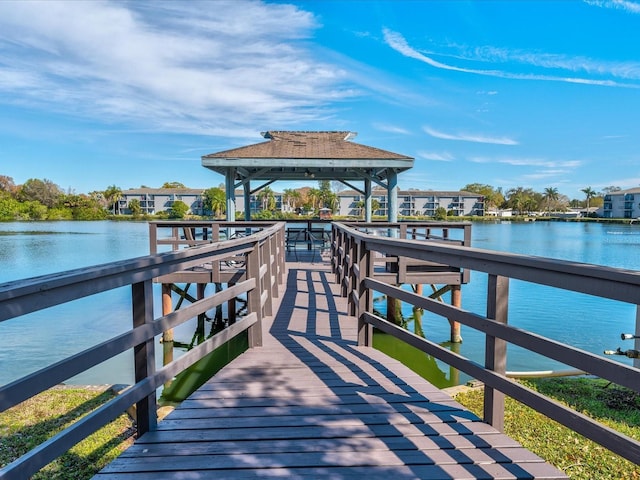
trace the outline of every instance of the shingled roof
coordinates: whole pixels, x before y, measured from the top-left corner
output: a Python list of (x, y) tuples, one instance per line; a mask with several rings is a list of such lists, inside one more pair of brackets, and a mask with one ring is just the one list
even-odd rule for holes
[(261, 134), (269, 141), (206, 155), (202, 158), (267, 158), (290, 159), (380, 159), (410, 159), (406, 156), (349, 141), (357, 135), (347, 131), (319, 131), (315, 132), (297, 131), (268, 131)]
[(386, 169), (391, 168), (398, 172), (406, 170), (413, 166), (413, 158), (411, 157), (356, 143), (351, 141), (356, 135), (353, 131), (268, 131), (261, 134), (268, 141), (206, 155), (202, 157), (202, 165), (224, 175), (230, 167), (241, 169), (253, 179), (263, 179), (294, 180), (312, 176), (317, 179), (362, 179), (364, 173), (384, 179)]

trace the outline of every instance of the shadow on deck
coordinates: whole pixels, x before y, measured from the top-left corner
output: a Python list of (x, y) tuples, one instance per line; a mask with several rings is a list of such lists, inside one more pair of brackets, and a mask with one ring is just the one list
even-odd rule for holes
[(298, 251), (297, 258), (289, 256), (286, 285), (274, 317), (265, 319), (264, 346), (249, 350), (219, 372), (159, 424), (157, 430), (146, 434), (94, 478), (100, 479), (233, 478), (279, 477), (284, 478), (393, 478), (463, 479), (472, 478), (568, 478), (560, 472), (466, 410), (451, 398), (398, 362), (371, 348), (356, 346), (356, 319), (347, 315), (346, 299), (340, 297), (326, 258), (314, 252)]

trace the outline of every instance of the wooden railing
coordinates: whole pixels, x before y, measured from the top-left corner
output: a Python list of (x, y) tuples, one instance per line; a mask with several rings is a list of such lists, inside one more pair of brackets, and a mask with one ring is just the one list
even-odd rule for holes
[[(372, 267), (378, 279), (387, 283), (399, 284), (410, 283), (436, 283), (452, 285), (459, 285), (470, 282), (470, 271), (449, 264), (418, 259), (407, 255), (386, 253), (380, 250), (372, 258), (373, 263)], [(367, 235), (367, 238), (373, 237), (381, 239), (391, 238), (421, 240), (436, 244), (454, 245), (467, 247), (471, 246), (471, 222), (406, 222), (394, 223), (374, 222), (370, 223), (358, 222), (339, 224)], [(336, 282), (341, 285), (342, 296), (346, 295), (347, 291), (354, 288), (346, 266), (354, 262), (354, 256), (350, 257), (352, 236), (340, 234), (341, 230), (332, 228), (332, 268), (336, 276)]]
[[(130, 287), (132, 303), (132, 329), (22, 378), (0, 387), (0, 411), (4, 411), (31, 397), (123, 352), (133, 350), (135, 383), (118, 396), (13, 462), (0, 469), (0, 479), (26, 479), (74, 445), (118, 416), (132, 405), (136, 404), (138, 436), (156, 427), (156, 390), (179, 373), (234, 337), (247, 332), (250, 347), (262, 345), (261, 320), (268, 311), (272, 296), (278, 295), (278, 284), (283, 282), (284, 254), (284, 222), (261, 225), (256, 233), (221, 242), (209, 238), (193, 243), (193, 239), (184, 238), (184, 224), (171, 247), (172, 251), (13, 282), (0, 286), (0, 322), (120, 287)], [(198, 267), (218, 268), (219, 264), (242, 255), (244, 275), (233, 286), (204, 298), (183, 309), (158, 317), (153, 317), (153, 279)], [(240, 295), (247, 295), (247, 314), (236, 322), (160, 369), (156, 369), (154, 337)], [(172, 247), (184, 241), (196, 247), (177, 250)], [(188, 224), (187, 231), (198, 227), (194, 224)], [(101, 303), (99, 308), (109, 308)]]
[[(504, 395), (510, 396), (636, 464), (640, 464), (640, 443), (505, 376), (506, 346), (510, 343), (640, 393), (640, 370), (508, 325), (509, 280), (514, 279), (625, 302), (636, 306), (640, 305), (640, 274), (634, 271), (521, 255), (490, 251), (439, 242), (374, 236), (344, 224), (334, 224), (332, 228), (334, 267), (339, 282), (348, 287), (345, 293), (358, 320), (358, 341), (360, 345), (372, 345), (373, 327), (394, 336), (484, 383), (484, 420), (501, 430), (504, 426)], [(375, 260), (380, 254), (415, 259), (488, 274), (486, 315), (477, 314), (418, 295), (375, 279)], [(484, 366), (393, 324), (373, 313), (374, 292), (378, 292), (455, 321), (484, 333), (486, 339)]]

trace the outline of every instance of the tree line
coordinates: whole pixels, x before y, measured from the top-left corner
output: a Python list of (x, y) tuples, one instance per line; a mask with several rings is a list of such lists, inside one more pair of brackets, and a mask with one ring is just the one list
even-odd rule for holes
[[(119, 213), (119, 201), (122, 197), (122, 190), (115, 185), (110, 185), (104, 190), (91, 191), (87, 194), (68, 191), (66, 192), (51, 180), (33, 178), (20, 185), (16, 184), (11, 176), (0, 175), (0, 221), (27, 220), (102, 220)], [(174, 215), (181, 218), (185, 215), (189, 207), (182, 202), (175, 202), (174, 209), (157, 217), (168, 217)], [(142, 216), (142, 211), (139, 200), (132, 200), (128, 205), (134, 217)], [(167, 182), (160, 188), (186, 188), (182, 184), (175, 182)], [(217, 196), (220, 192), (224, 203), (224, 190), (217, 189)], [(140, 188), (149, 188), (144, 185)]]
[(601, 193), (589, 186), (580, 190), (585, 194), (584, 199), (572, 199), (560, 193), (556, 187), (547, 187), (540, 193), (530, 188), (518, 187), (503, 191), (501, 187), (496, 188), (487, 184), (474, 183), (465, 185), (461, 190), (483, 195), (485, 200), (485, 211), (493, 209), (511, 209), (520, 214), (527, 214), (533, 212), (561, 212), (573, 208), (584, 208), (599, 207), (603, 205), (605, 195), (622, 190), (616, 186), (604, 187)]
[[(50, 180), (33, 178), (20, 185), (16, 185), (12, 177), (0, 175), (0, 221), (25, 220), (101, 220), (120, 213), (119, 208), (122, 190), (114, 184), (104, 190), (78, 194), (71, 191), (66, 192)], [(585, 208), (602, 206), (605, 195), (622, 189), (615, 186), (606, 187), (600, 193), (589, 187), (582, 189), (585, 199), (570, 199), (553, 187), (545, 188), (543, 192), (537, 192), (530, 188), (516, 187), (505, 191), (500, 187), (477, 183), (464, 185), (461, 190), (482, 195), (485, 200), (485, 210), (510, 208), (519, 213), (564, 211), (571, 207)], [(322, 208), (327, 208), (334, 212), (338, 210), (338, 197), (335, 182), (324, 180), (318, 182), (318, 188), (284, 189), (281, 200), (288, 206), (285, 210), (298, 213), (316, 213)], [(219, 218), (226, 213), (226, 197), (223, 185), (203, 190), (203, 207), (206, 215)], [(282, 209), (276, 207), (276, 194), (269, 186), (265, 186), (255, 195), (261, 206), (261, 211), (253, 217), (260, 219), (280, 218)], [(184, 218), (190, 208), (181, 201), (176, 201), (168, 212), (159, 213), (156, 217)], [(142, 209), (139, 201), (134, 199), (127, 206), (133, 217), (142, 216)], [(159, 188), (187, 188), (179, 182), (166, 182)], [(150, 188), (143, 185), (139, 188)]]

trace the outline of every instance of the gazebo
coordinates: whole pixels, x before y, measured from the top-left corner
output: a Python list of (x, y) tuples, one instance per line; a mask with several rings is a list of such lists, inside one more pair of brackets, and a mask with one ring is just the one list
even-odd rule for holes
[[(398, 214), (397, 185), (398, 174), (413, 167), (414, 158), (353, 142), (356, 133), (345, 131), (268, 131), (261, 134), (268, 141), (202, 156), (202, 165), (224, 176), (227, 207), (227, 221), (235, 220), (235, 188), (243, 188), (245, 205), (250, 205), (250, 195), (278, 180), (302, 181), (319, 180), (334, 180), (339, 181), (363, 195), (365, 200), (365, 220), (371, 222), (372, 182), (388, 190), (388, 222), (396, 222)], [(250, 209), (245, 207), (245, 219), (250, 221)], [(265, 182), (254, 188), (250, 187), (252, 181)], [(364, 182), (362, 187), (356, 186), (353, 182)]]

